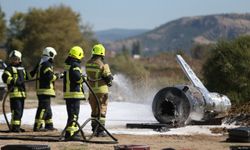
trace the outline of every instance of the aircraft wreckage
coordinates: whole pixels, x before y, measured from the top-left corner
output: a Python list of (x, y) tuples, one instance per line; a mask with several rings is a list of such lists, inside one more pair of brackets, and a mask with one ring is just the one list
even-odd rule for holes
[(168, 87), (164, 88), (157, 92), (153, 100), (152, 107), (153, 114), (157, 121), (163, 124), (178, 124), (178, 126), (186, 125), (191, 124), (192, 121), (196, 121), (205, 122), (216, 118), (220, 118), (226, 115), (231, 107), (231, 103), (228, 97), (224, 95), (214, 92), (209, 92), (190, 67), (180, 55), (176, 56), (177, 61), (181, 67), (185, 74), (192, 83), (191, 85), (177, 85), (172, 87)]

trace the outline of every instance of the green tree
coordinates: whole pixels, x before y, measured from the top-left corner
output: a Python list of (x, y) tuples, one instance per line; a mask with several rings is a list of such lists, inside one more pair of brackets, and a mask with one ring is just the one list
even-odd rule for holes
[(7, 47), (9, 51), (14, 49), (21, 50), (22, 50), (24, 45), (23, 38), (23, 31), (25, 27), (25, 14), (17, 12), (11, 17), (10, 22), (8, 29), (8, 37), (9, 37), (7, 41)]
[[(24, 57), (24, 61), (28, 64), (33, 64), (35, 60), (39, 58), (41, 54), (43, 49), (48, 46), (54, 47), (57, 50), (58, 54), (55, 60), (57, 65), (62, 66), (63, 64), (63, 60), (67, 57), (69, 49), (73, 46), (78, 45), (82, 47), (86, 53), (90, 53), (89, 50), (92, 46), (93, 37), (88, 37), (92, 35), (90, 29), (85, 26), (87, 25), (81, 24), (80, 14), (76, 13), (69, 7), (62, 5), (58, 5), (60, 6), (55, 6), (44, 9), (32, 8), (25, 14), (17, 14), (12, 17), (13, 21), (11, 23), (10, 30), (12, 31), (11, 36), (9, 44), (11, 48), (16, 47), (23, 52)], [(21, 22), (21, 25), (18, 23)]]
[(5, 40), (6, 36), (6, 27), (5, 18), (4, 20), (5, 15), (0, 6), (0, 42), (3, 42)]
[(229, 96), (232, 101), (239, 103), (249, 101), (250, 97), (250, 40), (250, 36), (243, 36), (245, 37), (240, 37), (232, 41), (219, 41), (216, 46), (211, 52), (209, 57), (204, 64), (203, 69), (205, 81), (207, 86), (210, 91), (217, 91), (225, 94)]

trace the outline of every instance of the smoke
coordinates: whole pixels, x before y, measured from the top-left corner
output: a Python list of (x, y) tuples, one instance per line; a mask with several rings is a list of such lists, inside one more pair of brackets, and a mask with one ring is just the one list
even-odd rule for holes
[(156, 94), (157, 90), (151, 87), (149, 82), (144, 81), (132, 82), (131, 80), (122, 74), (117, 74), (114, 76), (113, 85), (110, 89), (110, 100), (113, 101), (114, 101), (133, 102), (138, 103), (150, 104), (150, 106), (152, 102), (155, 94)]

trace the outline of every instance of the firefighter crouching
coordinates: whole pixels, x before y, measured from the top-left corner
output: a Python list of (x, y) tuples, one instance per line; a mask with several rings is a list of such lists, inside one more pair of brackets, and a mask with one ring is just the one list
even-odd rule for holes
[[(112, 85), (113, 76), (112, 75), (110, 70), (109, 65), (104, 63), (105, 49), (103, 45), (101, 44), (94, 45), (94, 46), (92, 50), (92, 55), (91, 59), (87, 61), (86, 66), (86, 71), (89, 83), (97, 97), (98, 97), (100, 105), (100, 111), (101, 115), (99, 121), (104, 127), (105, 125), (105, 121), (108, 102), (108, 87)], [(94, 96), (91, 92), (89, 95), (89, 104), (90, 102), (92, 112), (91, 113), (91, 117), (94, 118), (98, 119), (98, 107)], [(106, 136), (106, 133), (105, 133), (103, 128), (99, 127), (97, 131), (95, 136)], [(98, 124), (94, 121), (91, 122), (92, 129), (93, 133)]]
[(52, 117), (51, 102), (51, 97), (55, 97), (55, 94), (54, 81), (61, 77), (59, 73), (55, 74), (53, 70), (53, 66), (54, 58), (57, 54), (57, 53), (54, 48), (50, 47), (46, 47), (43, 51), (43, 54), (41, 58), (40, 62), (36, 68), (30, 73), (33, 77), (36, 73), (36, 91), (38, 99), (38, 106), (35, 118), (35, 122), (34, 124), (33, 131), (41, 131), (52, 130), (56, 130), (53, 125)]
[(83, 81), (82, 72), (80, 64), (84, 56), (84, 53), (81, 47), (77, 46), (75, 46), (70, 49), (69, 54), (69, 55), (65, 61), (65, 68), (64, 66), (65, 72), (64, 70), (63, 84), (64, 98), (66, 102), (66, 106), (68, 117), (66, 130), (65, 137), (66, 140), (76, 140), (80, 137), (79, 136), (74, 134), (78, 131), (78, 128), (75, 122), (72, 123), (72, 121), (77, 121), (78, 119), (79, 112), (80, 106), (80, 100), (85, 100), (85, 98), (83, 88)]
[(5, 69), (3, 74), (2, 77), (3, 82), (6, 83), (9, 91), (10, 102), (11, 116), (11, 132), (24, 132), (24, 130), (20, 128), (21, 124), (21, 120), (23, 113), (24, 105), (24, 101), (26, 97), (26, 93), (24, 81), (30, 79), (29, 75), (21, 63), (21, 59), (22, 55), (21, 52), (17, 51), (18, 50), (13, 50), (9, 55), (10, 64)]

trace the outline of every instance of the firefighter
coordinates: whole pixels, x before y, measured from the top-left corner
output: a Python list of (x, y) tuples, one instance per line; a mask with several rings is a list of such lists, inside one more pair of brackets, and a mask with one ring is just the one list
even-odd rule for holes
[(54, 73), (53, 69), (53, 65), (54, 59), (57, 54), (57, 53), (54, 48), (50, 47), (46, 47), (43, 51), (42, 56), (40, 62), (30, 74), (33, 76), (36, 74), (36, 79), (37, 77), (36, 84), (36, 89), (38, 100), (38, 108), (36, 113), (34, 127), (33, 126), (33, 131), (39, 131), (56, 130), (53, 125), (52, 117), (51, 102), (51, 97), (55, 97), (54, 81), (60, 78), (60, 74), (58, 73)]
[(66, 60), (65, 61), (65, 69), (64, 74), (63, 83), (64, 98), (66, 102), (66, 106), (68, 117), (66, 129), (65, 138), (67, 140), (75, 140), (79, 138), (78, 135), (74, 134), (78, 131), (78, 128), (75, 122), (71, 122), (74, 121), (78, 121), (78, 118), (80, 106), (80, 100), (85, 100), (85, 98), (83, 88), (83, 79), (82, 72), (80, 64), (84, 56), (84, 53), (81, 47), (77, 46), (75, 46), (70, 49), (69, 54)]
[(21, 124), (21, 120), (23, 113), (24, 105), (24, 101), (26, 97), (26, 93), (24, 81), (30, 79), (30, 76), (22, 65), (22, 61), (21, 60), (22, 56), (21, 52), (17, 51), (18, 50), (14, 50), (9, 54), (9, 58), (10, 64), (5, 69), (3, 74), (2, 77), (3, 82), (6, 83), (8, 88), (10, 100), (11, 118), (11, 127), (10, 131), (13, 132), (24, 132), (24, 130), (20, 128)]
[[(86, 71), (88, 80), (94, 92), (98, 98), (99, 99), (100, 107), (100, 116), (99, 121), (104, 127), (105, 125), (105, 121), (107, 108), (108, 100), (108, 89), (112, 84), (113, 77), (110, 70), (109, 65), (104, 62), (105, 50), (104, 46), (101, 44), (94, 45), (94, 46), (92, 50), (92, 55), (91, 59), (87, 61), (86, 66)], [(91, 117), (94, 118), (98, 119), (98, 113), (99, 115), (97, 103), (93, 94), (91, 92), (89, 95), (89, 101), (91, 108), (92, 112), (91, 113)], [(106, 136), (106, 133), (105, 133), (103, 128), (99, 127), (98, 128), (95, 136)], [(97, 123), (93, 120), (91, 124), (92, 128), (93, 133), (96, 127), (97, 127)]]

